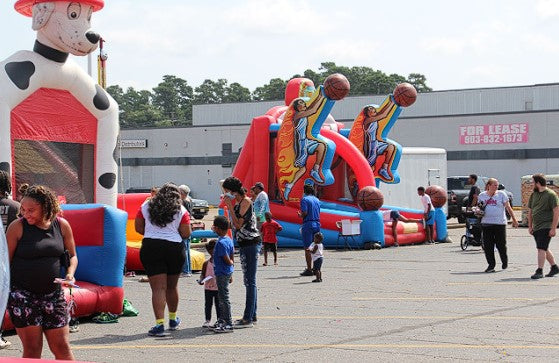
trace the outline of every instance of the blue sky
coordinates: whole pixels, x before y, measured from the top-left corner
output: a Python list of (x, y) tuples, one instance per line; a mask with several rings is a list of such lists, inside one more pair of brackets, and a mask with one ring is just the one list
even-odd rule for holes
[[(559, 0), (485, 0), (455, 1), (429, 0), (399, 0), (391, 7), (381, 1), (281, 0), (192, 1), (188, 0), (105, 0), (105, 8), (93, 15), (92, 28), (105, 38), (108, 55), (108, 83), (139, 89), (152, 89), (167, 73), (186, 79), (191, 86), (197, 86), (206, 79), (226, 78), (230, 83), (238, 82), (252, 90), (276, 77), (284, 79), (308, 69), (318, 70), (321, 62), (330, 61), (346, 66), (366, 66), (391, 74), (421, 73), (427, 77), (427, 84), (435, 90), (525, 85), (559, 82)], [(32, 48), (35, 36), (31, 28), (31, 20), (13, 11), (14, 0), (3, 0), (0, 5), (0, 22), (3, 32), (0, 60), (19, 50)], [(86, 59), (73, 57), (86, 68)]]

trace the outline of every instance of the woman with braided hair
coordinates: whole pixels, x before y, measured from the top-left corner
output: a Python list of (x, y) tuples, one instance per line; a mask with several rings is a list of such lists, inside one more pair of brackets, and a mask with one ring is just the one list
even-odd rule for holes
[(26, 190), (21, 202), (21, 217), (9, 225), (7, 232), (7, 240), (11, 271), (11, 289), (8, 301), (8, 312), (23, 346), (23, 358), (41, 358), (44, 333), (53, 356), (59, 360), (74, 360), (69, 343), (69, 313), (61, 285), (54, 283), (55, 278), (60, 278), (61, 257), (67, 249), (70, 256), (70, 263), (66, 270), (65, 280), (70, 284), (75, 283), (74, 274), (78, 264), (72, 230), (68, 221), (58, 216), (60, 210), (56, 195), (45, 186), (33, 185)]

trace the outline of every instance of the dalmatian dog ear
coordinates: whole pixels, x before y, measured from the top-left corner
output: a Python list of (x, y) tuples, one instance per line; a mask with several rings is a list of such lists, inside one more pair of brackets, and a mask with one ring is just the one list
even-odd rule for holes
[(40, 29), (45, 25), (46, 25), (49, 19), (55, 8), (54, 2), (41, 2), (43, 3), (38, 3), (33, 6), (32, 11), (32, 29), (36, 31)]

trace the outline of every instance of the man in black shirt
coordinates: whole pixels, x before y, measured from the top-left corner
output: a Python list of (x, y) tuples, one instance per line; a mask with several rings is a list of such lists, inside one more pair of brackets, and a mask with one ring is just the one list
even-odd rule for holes
[(476, 184), (478, 178), (476, 174), (470, 174), (469, 177), (467, 185), (471, 185), (470, 191), (469, 192), (468, 199), (466, 207), (470, 208), (476, 205), (478, 196), (480, 192), (479, 186), (478, 188)]
[[(477, 205), (477, 202), (480, 191), (479, 187), (476, 184), (478, 178), (476, 174), (470, 174), (468, 180), (467, 185), (471, 185), (469, 193), (467, 202), (465, 206), (467, 211), (471, 211), (471, 208)], [(473, 236), (476, 241), (481, 241), (481, 229), (475, 227), (472, 231)], [(469, 217), (467, 213), (467, 218), (473, 218), (473, 212), (470, 212)], [(468, 223), (472, 223), (468, 220), (467, 221)]]

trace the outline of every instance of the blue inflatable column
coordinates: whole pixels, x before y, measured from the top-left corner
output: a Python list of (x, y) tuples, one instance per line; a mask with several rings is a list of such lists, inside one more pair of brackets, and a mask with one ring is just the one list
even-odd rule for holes
[(360, 228), (363, 244), (368, 243), (380, 243), (383, 248), (385, 243), (384, 236), (384, 226), (382, 214), (379, 210), (375, 211), (360, 211), (360, 217), (362, 221)]
[(437, 207), (439, 208), (435, 208), (435, 223), (436, 229), (437, 241), (442, 242), (450, 242), (446, 239), (448, 238), (447, 223), (446, 215), (441, 207)]

